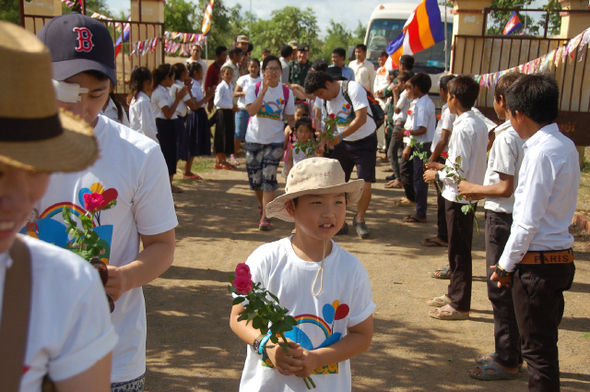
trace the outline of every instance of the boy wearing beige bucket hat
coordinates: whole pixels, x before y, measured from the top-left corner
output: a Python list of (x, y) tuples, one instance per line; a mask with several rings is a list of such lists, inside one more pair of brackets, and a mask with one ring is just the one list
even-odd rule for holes
[(258, 346), (258, 351), (249, 346), (240, 384), (240, 391), (263, 390), (282, 390), (305, 391), (304, 382), (298, 378), (312, 376), (318, 391), (351, 391), (350, 358), (366, 351), (371, 344), (373, 329), (372, 314), (375, 308), (368, 274), (357, 258), (331, 240), (344, 224), (347, 203), (356, 203), (361, 196), (364, 180), (346, 182), (344, 172), (337, 160), (325, 158), (310, 158), (295, 165), (289, 173), (284, 195), (278, 197), (266, 206), (268, 216), (295, 222), (296, 231), (293, 236), (261, 246), (251, 254), (247, 261), (254, 282), (260, 282), (262, 287), (278, 295), (280, 302), (297, 321), (297, 325), (284, 335), (294, 342), (287, 352), (278, 346), (270, 347), (258, 328), (237, 319), (244, 308), (241, 304), (234, 305), (230, 317), (230, 327), (248, 345)]
[(51, 173), (61, 171), (70, 172), (80, 170), (92, 164), (98, 156), (97, 143), (91, 128), (84, 122), (68, 113), (59, 110), (51, 80), (51, 56), (46, 47), (32, 34), (13, 24), (0, 21), (0, 77), (3, 83), (0, 93), (0, 378), (3, 391), (39, 391), (45, 375), (49, 377), (60, 391), (72, 392), (81, 390), (97, 392), (105, 392), (109, 390), (112, 351), (117, 341), (101, 281), (91, 265), (73, 253), (30, 237), (17, 234), (46, 190)]
[[(60, 173), (52, 177), (46, 194), (39, 203), (36, 224), (38, 228), (33, 234), (44, 240), (66, 248), (69, 242), (60, 212), (66, 206), (83, 215), (92, 207), (86, 204), (84, 196), (90, 194), (106, 203), (117, 202), (113, 208), (98, 212), (95, 229), (105, 248), (100, 257), (108, 264), (109, 278), (105, 290), (116, 301), (112, 319), (120, 339), (114, 351), (111, 379), (113, 390), (143, 391), (145, 369), (146, 316), (142, 287), (167, 270), (173, 261), (175, 242), (174, 228), (177, 224), (166, 165), (160, 147), (153, 140), (99, 114), (107, 99), (110, 85), (116, 81), (113, 41), (107, 29), (101, 22), (83, 15), (73, 13), (53, 18), (39, 31), (39, 37), (50, 49), (53, 59), (53, 69), (59, 104), (84, 118), (94, 129), (101, 155), (92, 167), (74, 175)], [(143, 246), (140, 253), (140, 240)]]

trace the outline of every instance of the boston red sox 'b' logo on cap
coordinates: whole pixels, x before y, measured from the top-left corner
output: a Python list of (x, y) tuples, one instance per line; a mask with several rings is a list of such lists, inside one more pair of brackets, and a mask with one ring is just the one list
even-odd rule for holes
[(79, 52), (85, 52), (87, 53), (91, 51), (94, 46), (92, 39), (92, 34), (88, 28), (84, 27), (73, 27), (73, 31), (77, 33), (78, 46), (74, 49)]

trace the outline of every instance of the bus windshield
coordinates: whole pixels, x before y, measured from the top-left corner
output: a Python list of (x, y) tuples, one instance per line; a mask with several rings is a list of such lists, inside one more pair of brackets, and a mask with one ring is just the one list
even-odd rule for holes
[[(376, 19), (371, 22), (367, 39), (367, 59), (372, 62), (377, 66), (380, 53), (388, 47), (386, 46), (400, 34), (406, 21), (393, 19)], [(421, 51), (413, 55), (415, 60), (413, 72), (425, 72), (433, 74), (444, 72), (445, 66), (445, 61), (444, 42), (440, 42), (429, 48)], [(449, 51), (451, 46), (452, 29), (452, 23), (447, 23), (447, 38)]]

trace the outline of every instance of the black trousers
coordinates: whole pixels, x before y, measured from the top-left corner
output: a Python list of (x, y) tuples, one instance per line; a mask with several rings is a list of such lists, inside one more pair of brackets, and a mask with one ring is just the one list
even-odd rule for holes
[[(442, 183), (437, 184), (435, 183), (435, 187), (437, 195), (437, 237), (441, 240), (448, 243), (448, 234), (446, 218), (445, 207), (445, 200), (441, 191), (442, 187)], [(444, 164), (446, 159), (440, 157), (435, 161)]]
[(486, 223), (485, 227), (486, 243), (486, 270), (488, 293), (488, 297), (492, 304), (494, 320), (494, 332), (496, 360), (499, 364), (509, 367), (516, 367), (523, 362), (521, 353), (519, 332), (515, 314), (512, 292), (512, 287), (504, 287), (498, 288), (497, 281), (490, 280), (493, 271), (490, 267), (496, 265), (501, 256), (510, 235), (510, 229), (512, 222), (512, 214), (495, 212), (487, 209), (485, 213)]
[(513, 278), (513, 295), (515, 310), (522, 346), (522, 357), (526, 360), (529, 377), (528, 387), (530, 392), (560, 392), (559, 382), (558, 337), (558, 327), (562, 319), (564, 308), (563, 292), (570, 289), (575, 272), (574, 262), (569, 264), (519, 265)]
[(457, 203), (445, 200), (446, 217), (448, 233), (448, 253), (450, 276), (450, 281), (447, 295), (452, 301), (451, 306), (457, 310), (462, 311), (470, 311), (472, 284), (472, 254), (471, 256), (474, 217), (473, 213), (464, 214), (460, 209), (464, 204)]
[(402, 157), (399, 162), (400, 162), (400, 181), (402, 182), (404, 189), (406, 198), (413, 202), (414, 202), (416, 198), (413, 179), (414, 177), (413, 160), (406, 160)]

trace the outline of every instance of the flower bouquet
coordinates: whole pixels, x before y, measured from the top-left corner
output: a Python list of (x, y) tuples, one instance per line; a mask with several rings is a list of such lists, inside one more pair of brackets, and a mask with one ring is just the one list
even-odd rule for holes
[[(98, 257), (105, 248), (99, 242), (100, 238), (94, 230), (96, 220), (97, 224), (100, 225), (100, 212), (112, 208), (116, 205), (116, 197), (109, 201), (104, 199), (103, 195), (99, 193), (88, 193), (84, 195), (84, 201), (86, 213), (78, 215), (79, 219), (83, 228), (78, 228), (76, 223), (72, 216), (72, 210), (66, 207), (62, 211), (62, 216), (66, 224), (66, 231), (73, 239), (70, 250), (90, 262), (93, 267), (98, 271), (104, 287), (108, 281), (108, 272), (106, 264)], [(111, 311), (114, 311), (114, 302), (108, 293), (106, 293)]]
[[(245, 309), (239, 316), (238, 321), (246, 320), (246, 324), (251, 322), (253, 327), (260, 330), (261, 334), (269, 334), (269, 340), (273, 343), (278, 345), (286, 351), (289, 345), (285, 336), (285, 332), (292, 330), (296, 325), (296, 321), (292, 316), (288, 315), (288, 311), (285, 307), (281, 306), (277, 297), (266, 289), (261, 287), (261, 283), (253, 283), (249, 267), (246, 263), (241, 263), (236, 266), (235, 275), (228, 275), (231, 285), (228, 286), (228, 291), (235, 296), (232, 305), (242, 304)], [(308, 390), (317, 387), (310, 376), (303, 379)]]
[[(411, 140), (409, 144), (413, 151), (412, 155), (410, 156), (409, 160), (411, 160), (415, 157), (419, 159), (424, 163), (428, 162), (429, 159), (427, 151), (423, 150), (423, 142), (418, 142), (417, 139), (410, 134), (410, 130), (405, 130), (403, 134)], [(412, 111), (407, 111), (410, 112)]]

